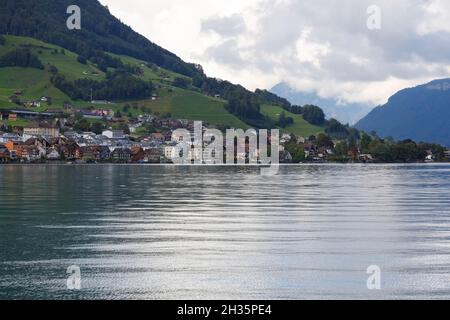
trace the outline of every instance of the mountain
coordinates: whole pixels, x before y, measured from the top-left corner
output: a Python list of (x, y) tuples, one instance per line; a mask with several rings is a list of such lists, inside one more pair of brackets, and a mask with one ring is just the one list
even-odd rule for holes
[(368, 113), (371, 109), (369, 105), (357, 104), (341, 104), (335, 99), (328, 99), (319, 97), (315, 92), (304, 92), (292, 89), (290, 86), (285, 83), (280, 83), (272, 88), (270, 91), (288, 100), (293, 104), (302, 106), (303, 105), (311, 104), (319, 106), (323, 109), (327, 117), (336, 119), (344, 123), (355, 124), (360, 119)]
[[(189, 76), (200, 74), (196, 65), (186, 63), (174, 54), (162, 48), (135, 32), (131, 28), (109, 13), (108, 9), (95, 0), (1, 0), (0, 5), (0, 34), (8, 34), (32, 37), (42, 41), (63, 47), (78, 54), (91, 55), (97, 50), (125, 55), (149, 62), (178, 73)], [(66, 21), (69, 16), (66, 12), (69, 5), (78, 5), (81, 9), (81, 30), (69, 30), (66, 25)]]
[[(0, 109), (24, 107), (40, 112), (57, 109), (68, 103), (77, 109), (88, 108), (107, 108), (123, 114), (128, 118), (135, 117), (145, 111), (160, 116), (203, 121), (219, 127), (260, 128), (270, 128), (279, 127), (277, 122), (282, 115), (281, 107), (290, 106), (289, 102), (265, 90), (250, 91), (240, 85), (206, 76), (201, 66), (185, 62), (174, 54), (138, 34), (115, 17), (96, 0), (0, 0)], [(304, 120), (302, 116), (292, 115), (293, 123), (283, 129), (287, 132), (293, 132), (305, 136), (322, 132), (324, 128), (312, 125)], [(81, 8), (81, 30), (68, 30), (66, 26), (67, 6), (76, 4)], [(44, 103), (38, 108), (30, 106), (30, 102), (39, 101), (42, 97), (51, 97), (51, 103)], [(111, 101), (105, 104), (91, 104), (90, 99)], [(14, 95), (20, 91), (20, 98)]]
[(429, 83), (412, 88), (405, 89), (400, 91), (391, 97), (385, 105), (376, 108), (356, 124), (356, 128), (369, 132), (375, 131), (380, 137), (392, 137), (397, 140), (408, 139), (433, 143), (439, 143), (445, 145), (450, 146), (450, 79), (439, 79)]

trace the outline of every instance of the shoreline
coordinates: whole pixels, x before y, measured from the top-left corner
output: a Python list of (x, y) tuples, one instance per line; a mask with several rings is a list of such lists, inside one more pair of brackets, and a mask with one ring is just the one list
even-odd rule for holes
[[(270, 165), (252, 164), (179, 164), (149, 163), (0, 163), (0, 168), (4, 167), (21, 166), (71, 166), (75, 167), (80, 166), (122, 166), (163, 167), (209, 167), (244, 168), (252, 167), (259, 168), (270, 167)], [(332, 162), (316, 163), (310, 162), (312, 163), (304, 163), (292, 164), (285, 163), (274, 165), (273, 166), (287, 167), (304, 166), (384, 166), (388, 165), (395, 166), (409, 166), (418, 165), (422, 166), (441, 165), (443, 166), (450, 165), (450, 162), (434, 162), (430, 163), (424, 162), (398, 163), (358, 163), (360, 162), (348, 163)]]

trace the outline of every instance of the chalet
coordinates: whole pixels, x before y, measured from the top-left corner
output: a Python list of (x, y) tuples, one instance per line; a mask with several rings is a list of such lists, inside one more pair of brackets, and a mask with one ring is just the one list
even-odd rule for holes
[(134, 162), (143, 162), (145, 158), (145, 153), (143, 149), (139, 146), (134, 146), (130, 149), (131, 155), (131, 161)]
[(144, 162), (151, 163), (160, 163), (163, 154), (162, 150), (158, 148), (153, 148), (155, 149), (149, 149), (144, 151), (145, 155), (144, 156)]
[(444, 155), (446, 158), (450, 159), (450, 149), (445, 151), (444, 150)]
[(20, 159), (32, 162), (37, 161), (44, 158), (46, 154), (46, 151), (42, 148), (32, 145), (19, 145), (17, 149), (17, 157)]
[(81, 157), (81, 152), (80, 147), (77, 143), (73, 142), (70, 142), (66, 144), (61, 146), (60, 147), (60, 153), (63, 158), (69, 160), (73, 160), (80, 159)]
[(106, 146), (86, 146), (84, 147), (80, 147), (79, 151), (79, 155), (78, 159), (81, 159), (85, 161), (93, 160), (98, 161), (102, 161), (106, 160), (110, 158), (110, 151), (108, 147)]
[(80, 154), (78, 158), (85, 161), (94, 160), (99, 160), (98, 158), (99, 156), (97, 148), (94, 146), (83, 146), (85, 147), (80, 147)]
[(131, 153), (130, 149), (126, 148), (117, 148), (111, 153), (111, 157), (113, 161), (117, 162), (121, 162), (125, 163), (130, 161), (131, 157)]
[(46, 156), (47, 160), (53, 161), (60, 160), (61, 158), (61, 156), (57, 149), (55, 147), (51, 147), (51, 148), (47, 150), (47, 154)]

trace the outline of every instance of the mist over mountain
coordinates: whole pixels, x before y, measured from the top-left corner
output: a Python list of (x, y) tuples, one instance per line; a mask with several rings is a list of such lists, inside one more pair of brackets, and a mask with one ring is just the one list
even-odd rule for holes
[(438, 143), (450, 146), (450, 79), (439, 79), (429, 83), (412, 88), (401, 90), (391, 97), (385, 105), (376, 108), (360, 121), (356, 125), (357, 128), (368, 132), (375, 131), (380, 137), (392, 137), (397, 140), (408, 139), (412, 139), (416, 141), (421, 141)]
[(344, 123), (354, 124), (368, 113), (371, 109), (371, 105), (355, 104), (341, 104), (335, 99), (328, 99), (319, 97), (315, 92), (303, 92), (293, 89), (285, 83), (280, 83), (272, 88), (270, 91), (288, 100), (293, 104), (298, 105), (304, 105), (311, 104), (316, 105), (322, 108), (328, 118), (334, 118)]

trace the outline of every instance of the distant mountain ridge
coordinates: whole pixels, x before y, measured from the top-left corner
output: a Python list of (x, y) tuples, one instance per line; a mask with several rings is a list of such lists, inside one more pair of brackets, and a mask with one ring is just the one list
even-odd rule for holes
[(315, 92), (303, 92), (293, 89), (285, 83), (280, 83), (272, 88), (270, 91), (277, 95), (286, 99), (293, 104), (303, 106), (301, 105), (311, 104), (319, 106), (323, 109), (327, 117), (336, 119), (344, 123), (354, 124), (369, 112), (371, 108), (369, 105), (357, 104), (340, 105), (336, 99), (328, 99), (319, 97)]
[(357, 123), (356, 127), (367, 132), (375, 131), (380, 137), (392, 137), (398, 140), (407, 139), (442, 144), (450, 147), (450, 79), (440, 79), (412, 88), (401, 90), (391, 97), (385, 105), (377, 107), (364, 118)]

